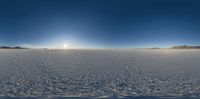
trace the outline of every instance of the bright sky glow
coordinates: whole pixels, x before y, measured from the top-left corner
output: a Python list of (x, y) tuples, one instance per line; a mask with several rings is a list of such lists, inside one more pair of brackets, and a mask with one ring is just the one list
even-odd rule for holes
[(62, 45), (64, 46), (63, 47), (66, 49), (68, 48), (68, 44), (66, 43)]

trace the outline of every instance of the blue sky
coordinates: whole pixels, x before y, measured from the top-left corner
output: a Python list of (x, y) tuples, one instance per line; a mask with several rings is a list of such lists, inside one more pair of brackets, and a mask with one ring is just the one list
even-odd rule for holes
[(186, 44), (191, 45), (200, 45), (200, 12), (200, 2), (196, 0), (129, 0), (0, 0), (0, 45), (10, 45), (14, 46), (19, 45), (27, 45), (33, 47), (50, 47), (61, 48), (65, 42), (72, 48), (132, 48), (155, 47), (167, 47)]

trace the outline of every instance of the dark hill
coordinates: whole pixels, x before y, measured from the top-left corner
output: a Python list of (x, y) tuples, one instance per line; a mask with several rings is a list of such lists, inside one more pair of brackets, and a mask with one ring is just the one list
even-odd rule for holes
[(21, 47), (17, 46), (15, 47), (5, 46), (0, 46), (0, 49), (28, 49), (26, 48)]
[(171, 48), (173, 49), (200, 49), (200, 46), (190, 46), (186, 45), (183, 45), (179, 46), (175, 46)]

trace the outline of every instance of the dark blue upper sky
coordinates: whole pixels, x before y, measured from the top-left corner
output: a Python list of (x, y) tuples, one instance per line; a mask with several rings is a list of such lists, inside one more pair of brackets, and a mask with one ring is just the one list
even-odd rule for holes
[(50, 47), (62, 47), (63, 43), (68, 43), (71, 48), (119, 48), (148, 47), (169, 47), (169, 46), (186, 44), (193, 45), (200, 45), (200, 1), (196, 0), (126, 0), (0, 0), (0, 45), (20, 45)]

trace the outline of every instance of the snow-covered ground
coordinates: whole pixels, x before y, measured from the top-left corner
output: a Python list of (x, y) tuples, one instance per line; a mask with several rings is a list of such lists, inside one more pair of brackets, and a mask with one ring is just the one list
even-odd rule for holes
[(115, 97), (138, 96), (185, 96), (200, 97), (200, 50), (157, 49), (143, 49), (121, 50), (46, 50), (12, 49), (8, 50), (4, 49), (0, 49), (0, 96), (7, 96), (11, 97), (15, 96), (20, 97), (38, 97), (42, 96), (53, 97), (101, 97), (99, 98), (108, 97)]

